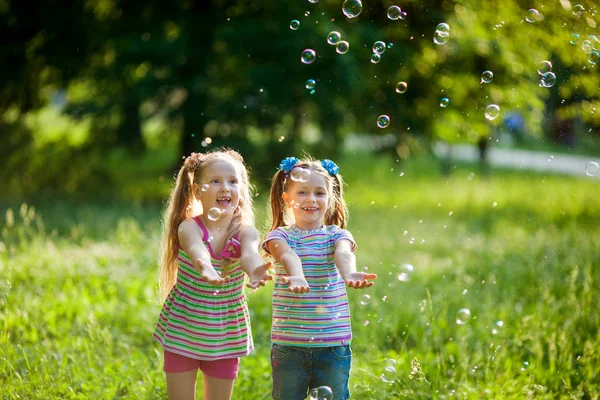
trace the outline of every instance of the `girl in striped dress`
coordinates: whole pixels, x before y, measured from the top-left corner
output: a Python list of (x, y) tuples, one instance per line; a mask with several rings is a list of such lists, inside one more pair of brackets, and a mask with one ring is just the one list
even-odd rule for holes
[(244, 291), (244, 273), (249, 276), (247, 287), (256, 288), (265, 284), (272, 277), (267, 273), (271, 263), (265, 263), (259, 253), (260, 236), (254, 226), (254, 218), (248, 173), (241, 156), (236, 151), (224, 149), (203, 154), (193, 153), (187, 157), (177, 176), (163, 219), (163, 244), (161, 253), (160, 280), (161, 297), (164, 301), (153, 336), (162, 346), (164, 351), (164, 368), (169, 399), (194, 399), (198, 368), (203, 372), (204, 400), (230, 400), (234, 382), (237, 375), (240, 357), (248, 355), (253, 348), (249, 314)]
[(271, 358), (273, 386), (272, 397), (276, 400), (300, 400), (306, 398), (309, 388), (327, 386), (333, 391), (333, 399), (345, 400), (349, 398), (348, 384), (351, 362), (350, 344), (352, 336), (346, 286), (357, 289), (371, 287), (377, 275), (356, 271), (355, 243), (351, 233), (345, 229), (348, 215), (343, 195), (343, 182), (336, 164), (329, 160), (318, 161), (288, 157), (280, 163), (279, 170), (273, 177), (270, 198), (272, 223), (262, 247), (276, 259), (276, 275), (272, 301), (273, 313), (271, 337), (272, 341)]

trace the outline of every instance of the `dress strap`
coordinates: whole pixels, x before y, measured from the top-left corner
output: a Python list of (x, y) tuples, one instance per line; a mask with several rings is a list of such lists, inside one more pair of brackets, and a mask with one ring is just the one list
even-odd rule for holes
[(202, 230), (203, 232), (203, 240), (204, 242), (208, 242), (209, 236), (210, 236), (208, 231), (204, 224), (199, 216), (197, 216), (192, 218), (194, 219), (192, 220), (196, 221), (196, 222)]

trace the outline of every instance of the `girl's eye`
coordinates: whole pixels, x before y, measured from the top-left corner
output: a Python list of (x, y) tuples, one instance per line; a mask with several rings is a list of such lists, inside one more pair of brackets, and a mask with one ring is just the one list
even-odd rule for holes
[(231, 180), (230, 183), (233, 184), (237, 184), (238, 182), (238, 180), (234, 179), (235, 180)]
[(219, 183), (219, 180), (218, 179), (215, 179), (211, 180), (211, 183)]

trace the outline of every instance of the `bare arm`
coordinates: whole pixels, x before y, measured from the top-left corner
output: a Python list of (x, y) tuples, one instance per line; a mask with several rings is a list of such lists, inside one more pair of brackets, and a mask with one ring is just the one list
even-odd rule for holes
[(375, 283), (369, 281), (377, 278), (376, 274), (360, 272), (356, 272), (356, 258), (352, 250), (352, 241), (343, 239), (336, 242), (336, 248), (334, 256), (334, 261), (339, 272), (348, 286), (353, 288), (360, 289), (372, 286)]
[(289, 290), (296, 293), (306, 293), (310, 291), (309, 285), (305, 278), (302, 267), (301, 261), (297, 254), (293, 251), (285, 241), (275, 239), (267, 242), (267, 246), (271, 255), (284, 267), (288, 276), (283, 278), (284, 282), (289, 283)]
[(192, 220), (186, 220), (181, 223), (178, 230), (178, 235), (181, 246), (190, 258), (194, 268), (201, 276), (201, 278), (212, 284), (220, 284), (228, 280), (221, 277), (216, 271), (212, 265), (209, 251), (202, 241), (203, 233), (202, 229)]
[(265, 263), (259, 252), (260, 240), (260, 236), (257, 230), (253, 227), (246, 227), (240, 232), (239, 237), (241, 248), (241, 253), (240, 262), (242, 270), (248, 275), (250, 282), (245, 285), (254, 289), (255, 289), (266, 284), (266, 280), (272, 280), (272, 276), (267, 272), (273, 263), (269, 262)]

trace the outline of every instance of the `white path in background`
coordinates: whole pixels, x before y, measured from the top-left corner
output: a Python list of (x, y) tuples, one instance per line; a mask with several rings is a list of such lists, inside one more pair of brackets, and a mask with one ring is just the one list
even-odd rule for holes
[[(515, 149), (506, 149), (490, 147), (488, 151), (488, 161), (490, 165), (504, 167), (539, 171), (544, 172), (544, 171), (581, 177), (600, 180), (600, 176), (591, 177), (586, 174), (586, 166), (591, 162), (595, 162), (600, 165), (600, 157), (592, 157), (558, 154), (547, 152), (532, 151)], [(439, 157), (446, 156), (450, 150), (452, 158), (467, 161), (478, 161), (479, 157), (478, 149), (474, 146), (470, 145), (449, 145), (439, 142), (434, 145), (434, 151)]]

